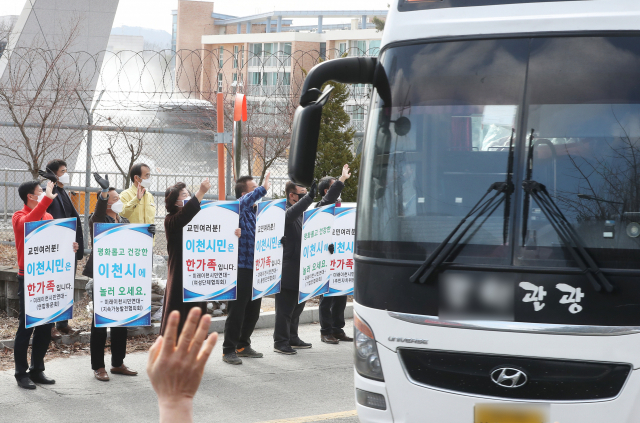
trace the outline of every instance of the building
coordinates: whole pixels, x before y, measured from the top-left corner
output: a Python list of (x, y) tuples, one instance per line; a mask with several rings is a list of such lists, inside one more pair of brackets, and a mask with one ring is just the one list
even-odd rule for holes
[(116, 53), (122, 51), (140, 52), (144, 50), (144, 36), (124, 35), (111, 34), (109, 37), (106, 50), (110, 52)]
[[(239, 92), (246, 93), (249, 109), (259, 107), (264, 129), (269, 127), (270, 121), (277, 120), (283, 109), (291, 110), (291, 105), (296, 106), (305, 73), (319, 61), (345, 56), (378, 55), (382, 33), (377, 31), (371, 20), (374, 16), (384, 18), (387, 10), (354, 10), (276, 11), (241, 17), (223, 15), (214, 13), (214, 4), (209, 2), (179, 0), (178, 9), (173, 12), (173, 37), (176, 54), (176, 84), (179, 90), (194, 97), (214, 101), (212, 97), (218, 92), (233, 94)], [(352, 94), (346, 108), (357, 137), (363, 135), (369, 88), (362, 86), (350, 87)], [(293, 19), (315, 20), (315, 25), (293, 26)], [(323, 24), (323, 19), (343, 19), (344, 23)]]

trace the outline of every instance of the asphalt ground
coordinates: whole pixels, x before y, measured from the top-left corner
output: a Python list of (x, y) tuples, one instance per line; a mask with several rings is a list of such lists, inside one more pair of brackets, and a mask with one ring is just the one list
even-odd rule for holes
[[(221, 339), (209, 360), (194, 405), (195, 421), (203, 422), (218, 421), (270, 423), (301, 423), (305, 422), (350, 423), (359, 421), (355, 414), (352, 359), (353, 343), (330, 345), (320, 343), (319, 324), (308, 324), (300, 326), (300, 336), (304, 341), (313, 343), (313, 349), (301, 350), (295, 356), (286, 356), (273, 352), (272, 329), (257, 329), (252, 339), (252, 346), (266, 355), (260, 359), (243, 359), (243, 364), (238, 366), (229, 365), (221, 361)], [(34, 391), (20, 390), (15, 381), (12, 370), (0, 372), (0, 422), (21, 422), (44, 421), (48, 423), (99, 422), (158, 422), (157, 401), (145, 371), (147, 353), (135, 353), (127, 356), (124, 364), (140, 372), (136, 377), (112, 375), (110, 382), (99, 382), (93, 376), (88, 355), (54, 360), (46, 364), (46, 375), (57, 380), (55, 385), (45, 386), (41, 385)], [(345, 332), (352, 334), (352, 321), (348, 320)], [(106, 364), (111, 359), (107, 353)]]

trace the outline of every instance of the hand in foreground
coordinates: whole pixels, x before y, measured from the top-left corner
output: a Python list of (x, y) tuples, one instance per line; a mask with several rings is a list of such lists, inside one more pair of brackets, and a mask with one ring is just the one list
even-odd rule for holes
[(350, 171), (349, 166), (348, 164), (345, 164), (342, 169), (342, 174), (339, 178), (340, 181), (344, 183), (351, 175)]
[(154, 224), (150, 224), (148, 227), (148, 231), (151, 235), (155, 236), (156, 232), (156, 225)]
[(268, 171), (265, 176), (262, 186), (268, 191), (271, 185), (270, 180), (270, 171)]
[(140, 183), (137, 188), (137, 196), (138, 200), (141, 200), (145, 194), (146, 192), (146, 190)]
[(164, 336), (159, 336), (149, 352), (147, 367), (147, 372), (153, 388), (157, 394), (160, 412), (160, 422), (192, 422), (192, 409), (193, 399), (199, 387), (203, 374), (205, 365), (215, 345), (218, 337), (217, 333), (213, 333), (206, 339), (211, 320), (210, 315), (205, 315), (200, 318), (201, 312), (200, 308), (194, 307), (190, 311), (179, 339), (176, 346), (176, 336), (180, 315), (178, 311), (174, 311), (169, 315)]
[(317, 193), (317, 183), (315, 180), (309, 189), (308, 193), (311, 197), (312, 199), (316, 197)]
[(53, 194), (53, 190), (55, 186), (54, 182), (50, 181), (47, 184), (46, 190), (45, 193), (46, 197), (47, 197), (52, 200), (57, 197), (58, 194)]
[(241, 228), (237, 228), (234, 232), (234, 233), (239, 239), (241, 236)]
[(103, 178), (96, 172), (94, 172), (93, 175), (95, 180), (102, 189), (105, 190), (109, 188), (110, 184), (109, 183), (108, 176), (106, 173), (104, 178)]
[(73, 252), (75, 253), (77, 252), (79, 248), (79, 244), (77, 242), (73, 242)]
[(50, 172), (46, 172), (42, 170), (39, 170), (38, 173), (41, 177), (49, 180), (55, 183), (59, 180), (58, 179), (56, 175)]

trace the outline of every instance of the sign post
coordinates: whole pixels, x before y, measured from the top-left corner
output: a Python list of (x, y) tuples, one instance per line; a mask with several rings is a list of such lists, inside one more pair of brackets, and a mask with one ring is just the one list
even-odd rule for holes
[(183, 261), (182, 265), (183, 279), (183, 302), (193, 302), (227, 300), (236, 300), (237, 290), (238, 239), (234, 232), (239, 226), (239, 201), (201, 201), (201, 211), (183, 229)]
[(327, 248), (331, 242), (331, 230), (334, 218), (334, 205), (329, 205), (304, 212), (301, 246), (300, 273), (299, 278), (299, 304), (316, 296), (325, 294), (329, 289), (329, 270), (330, 254)]
[(286, 205), (286, 199), (280, 199), (267, 202), (258, 203), (255, 243), (252, 300), (256, 300), (265, 296), (279, 293), (281, 288), (283, 249), (280, 241), (284, 235), (284, 229)]
[(94, 295), (94, 319), (96, 327), (130, 327), (151, 325), (151, 299), (153, 238), (148, 229), (150, 225), (143, 224), (94, 223), (93, 253)]
[(75, 270), (75, 254), (72, 246), (76, 239), (76, 229), (77, 221), (75, 217), (62, 219), (29, 222), (25, 223), (24, 262), (25, 270), (23, 291), (25, 299), (25, 327), (29, 328), (60, 321), (72, 319), (73, 313)]

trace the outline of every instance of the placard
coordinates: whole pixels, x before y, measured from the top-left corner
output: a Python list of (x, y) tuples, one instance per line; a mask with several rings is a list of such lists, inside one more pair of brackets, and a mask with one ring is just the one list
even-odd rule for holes
[(25, 222), (24, 263), (25, 268), (24, 281), (25, 315), (25, 327), (29, 328), (60, 321), (72, 319), (73, 313), (75, 270), (75, 254), (73, 250), (73, 244), (76, 240), (76, 218), (70, 218), (29, 222)]
[(323, 296), (334, 296), (353, 295), (354, 281), (354, 259), (355, 223), (356, 209), (353, 207), (334, 207), (334, 219), (332, 233), (332, 242), (334, 246), (334, 252), (331, 256), (330, 263), (330, 268), (329, 291)]
[(256, 300), (265, 296), (279, 293), (281, 288), (283, 249), (280, 241), (284, 234), (286, 206), (286, 198), (271, 201), (258, 203), (258, 207), (256, 219), (256, 225), (254, 259), (254, 266), (252, 300)]
[(299, 282), (299, 304), (316, 296), (325, 294), (329, 289), (329, 265), (331, 256), (328, 250), (328, 246), (331, 242), (331, 230), (334, 218), (333, 214), (335, 205), (322, 206), (305, 212), (303, 218), (303, 226), (301, 244), (301, 252)]
[(94, 322), (96, 327), (130, 327), (151, 325), (151, 289), (153, 245), (153, 236), (148, 232), (149, 224), (95, 223), (93, 245), (94, 305)]
[(239, 226), (239, 201), (201, 201), (201, 209), (188, 225), (183, 228), (183, 302), (193, 302), (227, 300), (235, 300), (237, 293), (238, 239), (234, 232)]

